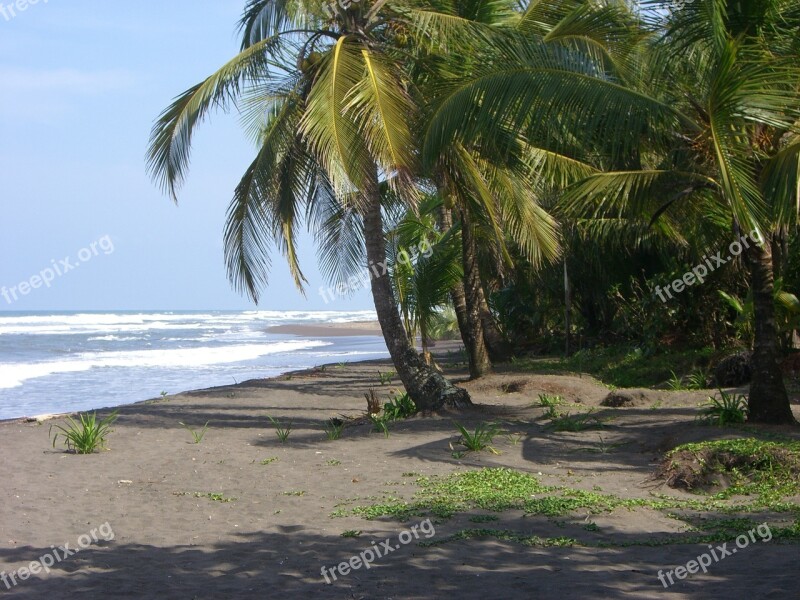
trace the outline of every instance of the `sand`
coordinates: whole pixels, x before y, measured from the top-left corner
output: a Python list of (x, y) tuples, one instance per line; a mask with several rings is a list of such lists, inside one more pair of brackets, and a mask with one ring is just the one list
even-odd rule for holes
[(280, 325), (267, 328), (267, 332), (274, 333), (308, 337), (340, 337), (363, 336), (381, 336), (382, 334), (379, 322), (365, 321), (358, 322), (336, 323), (307, 325), (305, 324), (296, 324)]
[[(452, 415), (411, 419), (394, 425), (388, 439), (365, 424), (347, 427), (340, 441), (327, 441), (322, 429), (326, 420), (337, 415), (359, 417), (365, 410), (364, 394), (371, 386), (384, 395), (391, 389), (378, 382), (378, 373), (390, 370), (388, 363), (377, 361), (311, 371), (178, 395), (122, 408), (107, 451), (89, 456), (70, 455), (50, 444), (49, 423), (0, 423), (0, 481), (0, 571), (14, 572), (66, 542), (73, 548), (94, 528), (99, 541), (8, 590), (0, 581), (0, 597), (17, 598), (239, 598), (421, 599), (426, 598), (558, 599), (571, 598), (797, 598), (798, 546), (776, 542), (760, 543), (664, 590), (656, 572), (681, 566), (706, 550), (706, 545), (628, 546), (628, 542), (668, 535), (688, 535), (685, 522), (648, 509), (620, 510), (591, 517), (600, 531), (586, 531), (589, 515), (578, 513), (565, 518), (527, 517), (516, 511), (501, 512), (496, 522), (478, 526), (467, 519), (482, 510), (431, 523), (438, 541), (465, 527), (490, 527), (549, 537), (564, 536), (613, 542), (613, 547), (534, 547), (493, 539), (471, 539), (424, 548), (414, 541), (328, 585), (320, 572), (388, 538), (394, 541), (422, 517), (403, 523), (388, 518), (332, 517), (332, 513), (354, 505), (375, 502), (391, 493), (409, 499), (417, 488), (407, 474), (440, 475), (488, 466), (505, 466), (538, 475), (545, 483), (613, 493), (623, 497), (646, 497), (653, 492), (686, 496), (654, 482), (651, 474), (662, 451), (682, 442), (732, 434), (693, 425), (696, 406), (707, 394), (652, 391), (652, 405), (615, 409), (598, 408), (607, 390), (589, 377), (523, 375), (508, 371), (465, 385), (480, 406), (456, 417), (467, 426), (497, 418), (520, 437), (495, 440), (501, 454), (473, 453), (455, 459), (449, 446), (457, 441)], [(601, 432), (557, 433), (543, 427), (540, 408), (529, 408), (539, 392), (558, 393), (613, 418)], [(267, 416), (294, 423), (287, 444), (278, 442)], [(210, 422), (203, 442), (195, 445), (179, 421), (198, 427)], [(106, 522), (115, 538), (106, 542), (99, 534)], [(360, 538), (341, 537), (348, 530), (361, 531)], [(457, 379), (466, 376), (460, 367), (449, 371)], [(221, 494), (226, 503), (209, 499), (208, 494)]]

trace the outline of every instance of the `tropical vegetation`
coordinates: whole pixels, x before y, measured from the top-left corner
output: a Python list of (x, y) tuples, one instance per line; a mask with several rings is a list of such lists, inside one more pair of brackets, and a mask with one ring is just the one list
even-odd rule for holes
[(241, 52), (207, 78), (179, 95), (154, 124), (148, 158), (151, 175), (175, 199), (187, 175), (193, 134), (213, 109), (238, 110), (257, 148), (234, 192), (225, 228), (225, 251), (231, 282), (257, 302), (268, 283), (273, 252), (284, 256), (299, 290), (306, 282), (295, 248), (301, 227), (308, 227), (316, 238), (320, 268), (333, 284), (350, 282), (368, 269), (374, 304), (397, 374), (417, 411), (469, 406), (469, 393), (447, 381), (431, 359), (428, 344), (448, 314), (465, 345), (471, 377), (481, 377), (514, 354), (563, 354), (568, 359), (612, 346), (638, 358), (678, 351), (719, 358), (734, 350), (752, 349), (752, 379), (746, 415), (750, 422), (794, 423), (782, 363), (795, 349), (800, 318), (800, 247), (797, 234), (800, 197), (800, 6), (791, 0), (648, 0), (364, 0), (344, 3), (319, 0), (247, 0), (240, 24)]

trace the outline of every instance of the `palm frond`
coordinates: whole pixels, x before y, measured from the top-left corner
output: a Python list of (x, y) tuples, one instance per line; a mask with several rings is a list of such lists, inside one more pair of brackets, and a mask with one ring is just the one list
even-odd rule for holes
[(639, 170), (596, 173), (573, 185), (566, 189), (561, 197), (560, 208), (568, 218), (610, 217), (619, 218), (638, 216), (651, 220), (663, 212), (664, 207), (691, 197), (698, 190), (716, 186), (713, 180), (696, 173), (662, 170)]
[[(519, 46), (517, 56), (509, 56), (505, 65), (499, 66), (489, 61), (486, 68), (478, 68), (475, 74), (448, 87), (437, 100), (426, 131), (424, 155), (427, 161), (436, 156), (455, 139), (474, 139), (480, 134), (503, 128), (516, 130), (529, 140), (541, 139), (543, 126), (557, 132), (551, 139), (555, 144), (562, 131), (578, 132), (588, 144), (601, 144), (612, 158), (628, 157), (639, 147), (641, 135), (649, 135), (654, 142), (659, 131), (667, 131), (683, 122), (692, 123), (672, 106), (646, 94), (600, 76), (598, 65), (570, 50), (546, 45)], [(551, 150), (562, 151), (558, 146), (551, 146)]]
[(292, 20), (291, 7), (296, 3), (291, 0), (248, 0), (238, 25), (242, 38), (241, 50), (243, 50), (263, 40), (279, 34), (282, 30), (291, 26)]
[(262, 144), (256, 159), (251, 163), (237, 187), (228, 213), (224, 235), (226, 263), (230, 280), (236, 289), (248, 293), (257, 303), (260, 290), (266, 287), (271, 264), (270, 251), (274, 243), (286, 257), (296, 284), (301, 291), (304, 280), (297, 261), (294, 226), (296, 219), (295, 211), (298, 198), (308, 190), (314, 167), (311, 160), (299, 146), (296, 131), (302, 112), (300, 102), (296, 98), (273, 108), (273, 114), (262, 136)]
[(787, 144), (768, 161), (762, 173), (761, 187), (773, 211), (773, 220), (780, 224), (796, 224), (800, 210), (800, 136), (793, 136)]
[(363, 77), (365, 67), (360, 44), (343, 35), (324, 58), (325, 63), (308, 97), (306, 111), (300, 126), (304, 139), (323, 167), (337, 195), (345, 198), (355, 190), (362, 188), (370, 175), (369, 170), (374, 164), (369, 154), (363, 134), (352, 114), (347, 111), (348, 96)]
[(184, 92), (161, 114), (152, 129), (147, 159), (148, 171), (159, 184), (176, 202), (178, 190), (183, 182), (189, 165), (192, 137), (195, 129), (211, 109), (216, 107), (226, 110), (233, 105), (248, 77), (262, 77), (271, 62), (267, 51), (278, 42), (278, 38), (268, 38), (242, 52), (207, 79)]
[(343, 108), (347, 112), (352, 112), (353, 118), (366, 141), (371, 155), (396, 190), (410, 188), (411, 174), (417, 172), (416, 148), (411, 129), (414, 118), (415, 107), (400, 81), (398, 76), (381, 56), (366, 49), (361, 49), (366, 75), (350, 91), (346, 97), (348, 104)]

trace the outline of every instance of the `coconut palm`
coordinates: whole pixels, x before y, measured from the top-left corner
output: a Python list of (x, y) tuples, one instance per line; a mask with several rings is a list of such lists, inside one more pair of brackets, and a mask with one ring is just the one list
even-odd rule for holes
[[(317, 0), (248, 0), (240, 25), (243, 39), (240, 53), (208, 78), (184, 92), (162, 114), (153, 128), (148, 165), (155, 179), (175, 198), (187, 172), (193, 132), (213, 108), (238, 108), (258, 145), (257, 155), (234, 192), (225, 230), (226, 259), (231, 282), (258, 302), (259, 293), (268, 283), (271, 251), (275, 245), (287, 260), (298, 288), (306, 283), (295, 250), (298, 227), (304, 219), (313, 224), (329, 224), (321, 236), (331, 236), (348, 245), (340, 267), (329, 257), (322, 266), (343, 276), (359, 250), (357, 240), (362, 239), (367, 258), (360, 265), (372, 269), (371, 288), (378, 318), (396, 370), (417, 407), (423, 411), (469, 404), (469, 396), (426, 365), (406, 336), (386, 269), (383, 198), (388, 194), (406, 206), (415, 206), (418, 196), (418, 156), (414, 127), (421, 103), (397, 57), (403, 54), (401, 33), (431, 12), (418, 10), (422, 2), (363, 1), (356, 3), (328, 3)], [(338, 216), (341, 234), (337, 236), (329, 225)]]
[(443, 232), (438, 229), (436, 216), (441, 205), (441, 199), (435, 196), (428, 196), (419, 205), (416, 212), (409, 211), (390, 233), (389, 238), (390, 272), (408, 336), (413, 341), (418, 334), (421, 340), (423, 355), (428, 365), (432, 362), (429, 347), (433, 327), (440, 310), (448, 306), (449, 292), (463, 276), (460, 254), (459, 232), (455, 227)]
[[(444, 202), (440, 219), (443, 228), (448, 228), (454, 219), (461, 224), (464, 279), (452, 290), (452, 298), (462, 336), (469, 357), (470, 373), (473, 379), (491, 372), (493, 360), (506, 360), (510, 355), (510, 347), (501, 334), (487, 303), (479, 257), (482, 249), (488, 250), (490, 268), (486, 271), (498, 276), (511, 267), (511, 256), (506, 243), (518, 244), (536, 265), (554, 259), (559, 251), (555, 221), (542, 209), (528, 169), (521, 169), (518, 153), (525, 145), (512, 137), (512, 142), (500, 148), (490, 146), (476, 138), (461, 139), (440, 149), (427, 157), (428, 172)], [(492, 40), (504, 41), (519, 19), (519, 3), (512, 0), (466, 0), (458, 3), (443, 2), (441, 10), (424, 12), (415, 22), (412, 30), (418, 51), (431, 65), (428, 73), (421, 73), (419, 84), (426, 90), (426, 97), (431, 96), (455, 74), (469, 73), (479, 64), (488, 69), (493, 67), (487, 41)]]
[[(744, 232), (769, 240), (765, 245), (751, 244), (746, 253), (755, 313), (753, 376), (750, 397), (750, 421), (778, 423), (794, 422), (779, 366), (778, 338), (775, 323), (773, 258), (787, 232), (797, 228), (800, 140), (800, 72), (798, 68), (800, 12), (795, 1), (773, 0), (750, 2), (695, 0), (691, 2), (654, 2), (651, 37), (628, 52), (588, 52), (605, 47), (590, 33), (573, 47), (551, 41), (560, 27), (541, 30), (539, 18), (523, 19), (538, 24), (528, 43), (504, 52), (510, 63), (505, 72), (485, 72), (461, 84), (445, 97), (432, 125), (430, 138), (435, 146), (457, 133), (471, 135), (491, 129), (491, 123), (510, 123), (532, 140), (545, 140), (561, 151), (585, 157), (587, 148), (600, 157), (605, 172), (591, 175), (568, 192), (566, 202), (574, 208), (590, 206), (596, 218), (629, 213), (645, 214), (654, 222), (688, 210), (685, 205), (706, 206), (716, 218), (720, 208), (726, 210), (737, 238)], [(573, 25), (591, 11), (590, 3), (562, 2), (561, 6), (573, 5)], [(607, 2), (606, 11), (621, 10), (621, 3)], [(533, 3), (527, 12), (540, 12), (544, 3)]]
[(605, 202), (605, 206), (637, 205), (656, 219), (667, 211), (683, 211), (682, 204), (712, 201), (726, 208), (733, 224), (734, 241), (746, 235), (751, 242), (743, 254), (749, 267), (754, 316), (753, 371), (749, 402), (749, 421), (767, 423), (794, 423), (780, 367), (779, 331), (776, 327), (775, 283), (776, 263), (773, 259), (789, 232), (796, 229), (800, 190), (797, 186), (800, 166), (800, 71), (796, 66), (800, 53), (796, 35), (800, 22), (796, 3), (777, 0), (751, 3), (698, 1), (661, 7), (672, 9), (664, 23), (661, 12), (656, 25), (666, 32), (651, 51), (654, 78), (649, 93), (679, 108), (681, 126), (670, 131), (671, 139), (655, 161), (641, 165), (636, 172), (615, 172), (594, 176), (570, 192), (573, 202), (581, 195)]

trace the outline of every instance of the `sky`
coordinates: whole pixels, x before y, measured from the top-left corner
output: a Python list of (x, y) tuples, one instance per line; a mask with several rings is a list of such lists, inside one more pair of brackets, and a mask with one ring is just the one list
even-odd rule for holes
[[(191, 168), (177, 206), (147, 177), (145, 155), (152, 123), (174, 97), (212, 73), (239, 51), (236, 24), (246, 0), (136, 0), (37, 0), (0, 0), (0, 270), (0, 311), (135, 310), (250, 310), (256, 305), (232, 289), (225, 270), (222, 245), (225, 214), (236, 184), (255, 155), (255, 149), (244, 133), (237, 114), (216, 113), (198, 131), (194, 141)], [(305, 298), (296, 290), (280, 255), (274, 254), (270, 284), (257, 308), (268, 310), (357, 310), (373, 308), (366, 289), (350, 298), (323, 299), (320, 286), (328, 287), (318, 270), (312, 236), (304, 235), (300, 241), (300, 261), (309, 283)]]

